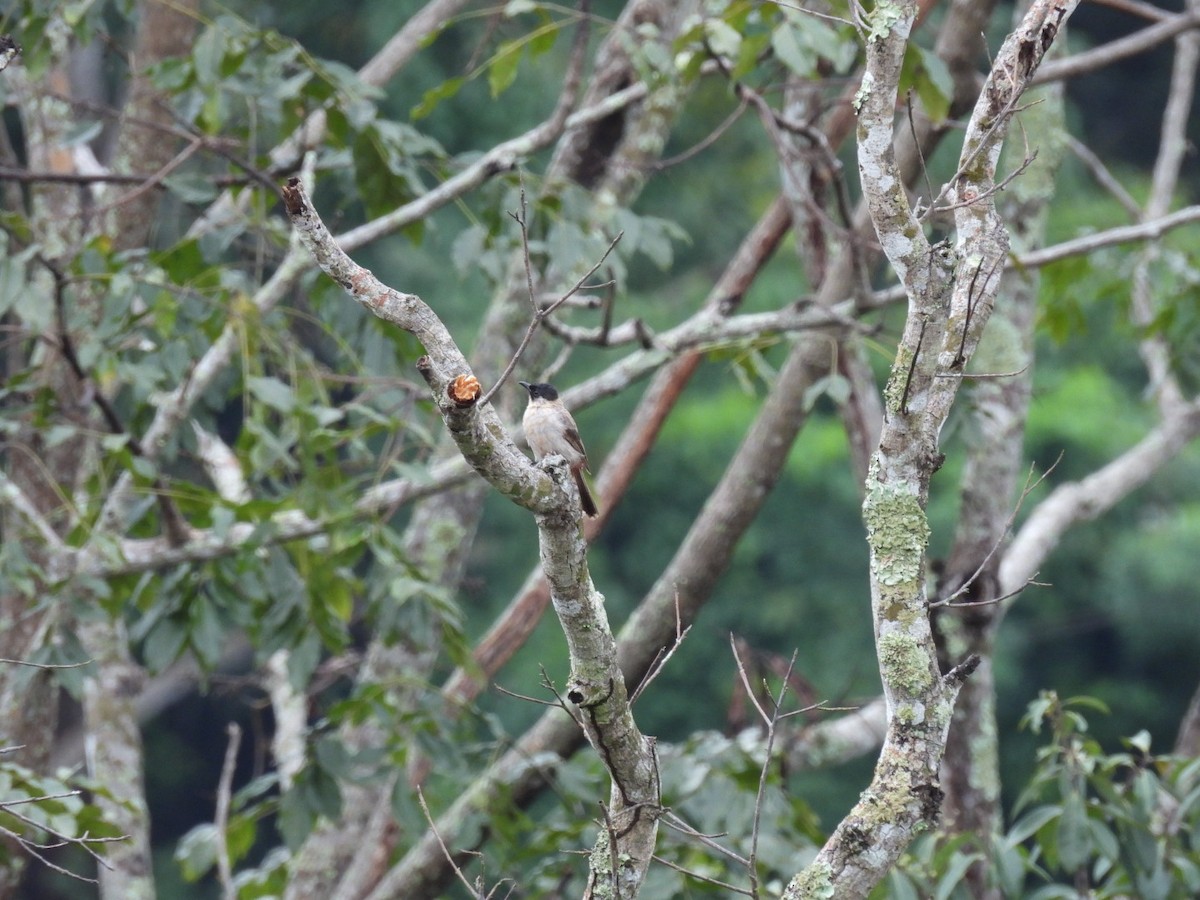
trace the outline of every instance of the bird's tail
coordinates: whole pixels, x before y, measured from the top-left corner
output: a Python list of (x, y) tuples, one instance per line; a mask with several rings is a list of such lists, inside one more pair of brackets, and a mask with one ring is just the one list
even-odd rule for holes
[(587, 517), (596, 517), (598, 514), (598, 509), (584, 477), (582, 470), (578, 469), (573, 471), (575, 482), (577, 486), (583, 512)]

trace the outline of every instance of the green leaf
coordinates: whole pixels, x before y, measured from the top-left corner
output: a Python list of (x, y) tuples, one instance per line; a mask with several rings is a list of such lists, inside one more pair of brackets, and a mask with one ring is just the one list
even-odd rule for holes
[(720, 19), (707, 19), (704, 24), (705, 38), (708, 45), (716, 54), (734, 59), (738, 57), (742, 39), (741, 33), (726, 22)]
[(428, 90), (424, 93), (420, 102), (410, 110), (410, 118), (415, 121), (422, 119), (431, 114), (442, 101), (452, 98), (458, 93), (467, 80), (462, 77), (453, 77)]
[(307, 807), (298, 790), (294, 789), (283, 795), (276, 823), (287, 846), (294, 853), (298, 851), (312, 829), (315, 819), (313, 812)]
[(254, 397), (270, 407), (284, 413), (290, 413), (295, 409), (297, 401), (292, 387), (276, 378), (269, 376), (250, 376), (246, 382), (248, 390)]
[(495, 99), (512, 85), (516, 77), (520, 60), (526, 43), (523, 39), (504, 42), (490, 61), (488, 67), (488, 82), (492, 98)]
[(75, 426), (69, 425), (54, 425), (41, 434), (42, 440), (45, 447), (50, 448), (56, 447), (62, 443), (75, 437), (78, 435), (78, 430)]
[(184, 879), (189, 882), (194, 882), (204, 877), (216, 864), (217, 832), (215, 825), (211, 823), (204, 823), (193, 828), (182, 837), (176, 847), (174, 858), (180, 866)]
[(937, 889), (934, 895), (934, 900), (950, 900), (951, 895), (962, 880), (973, 863), (982, 858), (980, 854), (956, 852), (951, 858), (944, 875), (939, 879)]
[(914, 44), (910, 44), (906, 50), (899, 87), (901, 94), (912, 89), (919, 97), (926, 113), (935, 124), (943, 122), (948, 115), (953, 94), (953, 80), (946, 66), (937, 55)]
[(1005, 836), (1006, 843), (1013, 845), (1019, 844), (1025, 841), (1048, 823), (1061, 814), (1061, 807), (1054, 805), (1046, 805), (1032, 809), (1014, 823)]
[(541, 28), (532, 35), (529, 40), (529, 50), (531, 59), (536, 59), (550, 51), (553, 47), (559, 32), (558, 27)]
[(1094, 710), (1106, 716), (1112, 714), (1109, 706), (1101, 699), (1093, 696), (1085, 695), (1076, 695), (1063, 700), (1063, 707), (1081, 707)]
[(243, 859), (252, 848), (257, 837), (257, 820), (251, 816), (235, 816), (230, 819), (226, 831), (226, 842), (231, 864), (235, 865)]
[[(412, 183), (415, 177), (409, 164), (410, 154), (426, 151), (441, 151), (436, 142), (426, 142), (416, 130), (400, 127), (398, 123), (381, 121), (360, 132), (352, 145), (352, 153), (356, 185), (370, 215), (380, 215), (405, 203), (413, 196)], [(412, 223), (419, 226), (421, 221)]]
[(207, 177), (199, 173), (170, 174), (163, 179), (164, 185), (183, 202), (189, 204), (205, 204), (210, 202), (217, 196), (219, 189), (211, 177)]
[(816, 73), (817, 57), (813, 50), (801, 38), (799, 30), (792, 22), (785, 20), (771, 32), (771, 46), (776, 57), (793, 73), (802, 77), (811, 77)]
[(147, 667), (154, 672), (160, 672), (176, 660), (186, 644), (188, 633), (186, 625), (181, 619), (173, 616), (162, 619), (150, 632), (143, 645), (143, 651)]
[(146, 480), (152, 480), (157, 477), (158, 471), (154, 461), (143, 456), (134, 456), (130, 461), (130, 467), (133, 473)]
[(314, 812), (335, 821), (340, 814), (342, 804), (340, 790), (335, 778), (321, 766), (310, 765), (303, 772), (297, 786), (302, 792), (309, 807)]
[(291, 650), (287, 658), (289, 677), (289, 681), (296, 690), (304, 690), (312, 674), (321, 660), (321, 641), (315, 634), (306, 634), (302, 641)]
[(324, 586), (320, 600), (340, 622), (346, 623), (350, 621), (353, 614), (355, 594), (348, 579), (344, 578), (336, 578)]
[(1056, 842), (1059, 859), (1062, 867), (1069, 872), (1074, 872), (1087, 863), (1091, 845), (1084, 797), (1081, 793), (1073, 792), (1065, 797), (1056, 832)]
[(208, 269), (198, 241), (194, 239), (184, 239), (162, 252), (153, 255), (153, 260), (174, 284), (187, 285)]
[(193, 45), (192, 59), (196, 78), (201, 85), (209, 86), (214, 84), (218, 81), (220, 59), (223, 55), (223, 47), (226, 36), (218, 25), (214, 25), (205, 29)]
[(209, 667), (215, 666), (220, 659), (225, 648), (225, 631), (220, 621), (215, 603), (203, 598), (191, 604), (189, 609), (190, 629), (189, 643), (202, 662)]

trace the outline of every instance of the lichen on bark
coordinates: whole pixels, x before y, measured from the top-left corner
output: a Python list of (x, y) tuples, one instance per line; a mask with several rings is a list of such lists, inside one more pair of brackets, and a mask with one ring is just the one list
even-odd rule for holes
[(885, 588), (916, 583), (922, 576), (924, 568), (924, 557), (929, 535), (928, 523), (920, 502), (911, 492), (872, 478), (863, 507), (863, 515), (868, 531), (868, 540), (872, 550), (872, 570), (879, 584)]

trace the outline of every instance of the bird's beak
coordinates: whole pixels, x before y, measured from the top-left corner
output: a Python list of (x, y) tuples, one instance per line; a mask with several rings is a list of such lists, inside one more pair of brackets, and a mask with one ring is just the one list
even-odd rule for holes
[(523, 381), (516, 382), (528, 391), (531, 385), (530, 383)]

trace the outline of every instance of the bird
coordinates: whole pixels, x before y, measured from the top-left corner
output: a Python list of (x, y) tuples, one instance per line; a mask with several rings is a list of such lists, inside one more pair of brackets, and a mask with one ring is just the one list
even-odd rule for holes
[(561, 455), (568, 464), (576, 484), (583, 513), (589, 517), (598, 516), (598, 509), (582, 473), (589, 472), (587, 454), (574, 419), (559, 398), (558, 392), (550, 383), (533, 383), (518, 381), (528, 391), (529, 401), (523, 417), (523, 428), (530, 448), (536, 461), (555, 455)]

